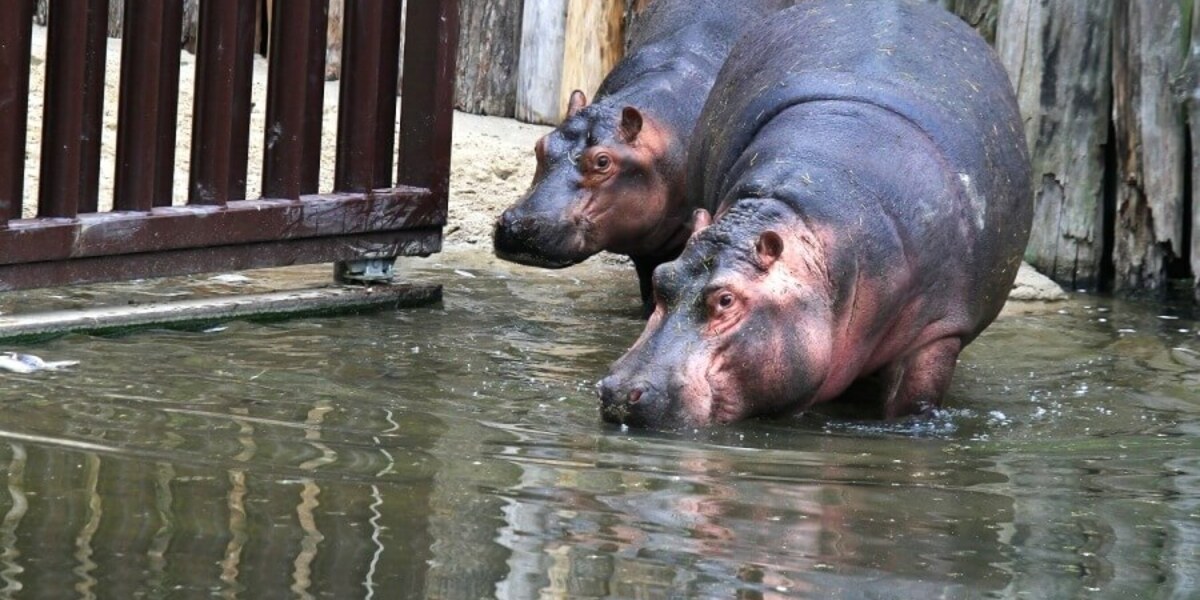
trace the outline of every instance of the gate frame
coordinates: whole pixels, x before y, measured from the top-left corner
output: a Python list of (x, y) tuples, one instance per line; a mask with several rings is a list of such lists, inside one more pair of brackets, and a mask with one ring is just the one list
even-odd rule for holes
[(37, 219), (22, 219), (26, 128), (34, 0), (11, 0), (0, 5), (0, 48), (0, 291), (286, 265), (438, 253), (448, 206), (455, 63), (459, 29), (457, 0), (408, 1), (399, 143), (395, 143), (401, 0), (346, 0), (334, 192), (317, 194), (323, 105), (326, 10), (325, 0), (275, 2), (270, 47), (262, 199), (245, 199), (254, 31), (254, 0), (206, 0), (201, 3), (189, 195), (186, 206), (171, 206), (180, 50), (175, 24), (182, 1), (126, 2), (119, 113), (116, 182), (112, 212), (96, 212), (100, 138), (106, 37), (107, 0), (55, 5), (50, 12), (43, 150)]

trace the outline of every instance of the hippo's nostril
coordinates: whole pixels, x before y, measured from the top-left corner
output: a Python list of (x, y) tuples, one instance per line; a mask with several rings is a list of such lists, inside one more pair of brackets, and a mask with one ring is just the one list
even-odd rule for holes
[(505, 211), (497, 218), (497, 227), (502, 230), (509, 230), (513, 227), (515, 219), (513, 217), (511, 211)]
[(634, 405), (638, 403), (641, 399), (643, 395), (643, 390), (639, 388), (635, 388), (629, 393), (628, 402), (630, 405)]

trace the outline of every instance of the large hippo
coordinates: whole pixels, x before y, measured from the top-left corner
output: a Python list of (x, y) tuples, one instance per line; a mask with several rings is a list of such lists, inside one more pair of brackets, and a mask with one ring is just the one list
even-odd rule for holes
[(706, 214), (678, 260), (658, 267), (654, 275), (656, 307), (641, 337), (600, 384), (602, 414), (607, 420), (652, 427), (700, 426), (760, 415), (787, 414), (840, 397), (878, 401), (886, 418), (907, 415), (938, 406), (951, 380), (960, 351), (994, 321), (1011, 288), (1031, 228), (1031, 175), (1023, 129), (1009, 79), (992, 50), (973, 30), (945, 10), (914, 0), (814, 0), (783, 12), (747, 36), (733, 50), (708, 101), (690, 149), (689, 195), (718, 207), (710, 227)]
[(605, 79), (590, 106), (581, 90), (571, 94), (566, 120), (536, 144), (537, 169), (530, 191), (498, 219), (494, 234), (495, 253), (503, 259), (540, 267), (561, 268), (576, 264), (603, 250), (631, 256), (639, 277), (643, 302), (648, 314), (652, 304), (650, 279), (655, 266), (676, 258), (690, 234), (689, 220), (694, 207), (685, 200), (686, 154), (690, 137), (714, 81), (732, 46), (750, 26), (769, 13), (794, 4), (795, 0), (655, 0), (639, 21), (627, 55)]

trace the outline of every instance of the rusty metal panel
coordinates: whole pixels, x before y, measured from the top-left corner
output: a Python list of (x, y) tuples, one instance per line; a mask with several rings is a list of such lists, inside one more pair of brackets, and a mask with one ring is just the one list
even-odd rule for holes
[(375, 231), (394, 231), (444, 225), (446, 213), (427, 190), (401, 188), (384, 192), (322, 196), (305, 196), (300, 201), (271, 199), (236, 201), (223, 206), (160, 207), (148, 213), (115, 212), (80, 215), (77, 219), (12, 222), (7, 230), (0, 230), (0, 264), (8, 264), (112, 255), (160, 252), (192, 247), (222, 246), (270, 241), (365, 233)]
[(458, 0), (423, 0), (407, 2), (407, 19), (405, 31), (404, 75), (402, 85), (402, 112), (400, 120), (400, 145), (397, 184), (429, 188), (444, 206), (448, 199), (453, 117), (455, 65), (459, 31)]
[(0, 228), (6, 227), (8, 219), (19, 219), (22, 213), (24, 185), (25, 147), (26, 143), (31, 52), (32, 19), (35, 5), (34, 0), (11, 0), (0, 4)]
[(353, 259), (370, 252), (384, 255), (429, 255), (441, 251), (441, 228), (435, 227), (409, 231), (377, 233), (309, 239), (267, 242), (238, 246), (184, 249), (166, 252), (118, 256), (105, 256), (72, 260), (10, 265), (0, 265), (0, 291), (4, 291), (127, 279), (133, 276), (144, 278), (221, 271), (229, 271), (289, 265), (318, 263)]
[(210, 0), (200, 5), (191, 165), (188, 204), (217, 205), (245, 198), (247, 173), (255, 26), (255, 3), (251, 0)]
[(155, 206), (170, 206), (172, 197), (179, 80), (180, 42), (182, 31), (182, 0), (163, 0), (152, 2), (126, 2), (122, 55), (116, 160), (114, 211), (145, 211)]
[(103, 80), (104, 52), (95, 50), (97, 39), (91, 35), (89, 23), (99, 20), (107, 21), (107, 0), (82, 0), (69, 6), (63, 3), (50, 13), (47, 51), (42, 153), (38, 216), (45, 218), (69, 218), (76, 215), (84, 195), (98, 184), (86, 179), (98, 175), (98, 166), (85, 165), (85, 160), (98, 160), (98, 135), (89, 140), (89, 128), (94, 128), (101, 117), (95, 114), (100, 105), (102, 90), (87, 89), (97, 81), (96, 71), (100, 70), (99, 80)]
[(267, 198), (297, 199), (300, 195), (315, 193), (319, 184), (320, 147), (324, 92), (324, 66), (327, 19), (325, 3), (321, 0), (291, 0), (275, 2), (270, 37), (267, 107), (263, 177), (263, 196)]
[(392, 180), (397, 87), (399, 72), (399, 52), (401, 21), (401, 0), (348, 0), (345, 6), (342, 64), (335, 186), (336, 191), (362, 191), (390, 187)]

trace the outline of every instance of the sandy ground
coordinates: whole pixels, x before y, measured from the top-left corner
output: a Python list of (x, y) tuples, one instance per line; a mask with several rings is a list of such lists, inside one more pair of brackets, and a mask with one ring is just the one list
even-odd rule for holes
[[(502, 210), (520, 197), (532, 178), (535, 166), (532, 149), (537, 139), (550, 130), (546, 127), (524, 124), (513, 120), (456, 113), (454, 125), (450, 211), (446, 233), (446, 245), (490, 253), (492, 223)], [(35, 215), (44, 97), (44, 62), (46, 54), (46, 28), (34, 27), (28, 143), (27, 144), (25, 218)], [(100, 191), (101, 210), (111, 207), (115, 160), (117, 115), (121, 46), (120, 41), (110, 39), (108, 45)], [(179, 114), (174, 191), (174, 203), (181, 204), (186, 201), (192, 126), (191, 109), (195, 83), (195, 57), (185, 52), (182, 56), (179, 106), (185, 107)], [(267, 61), (256, 55), (255, 62), (248, 190), (248, 197), (257, 197), (260, 192), (265, 121)], [(320, 192), (327, 192), (333, 188), (339, 83), (328, 82), (325, 89)], [(1027, 266), (1022, 271), (1014, 291), (1014, 299), (1038, 301), (1061, 299), (1066, 296), (1057, 285)], [(605, 264), (622, 262), (617, 257), (607, 256), (602, 259)]]

